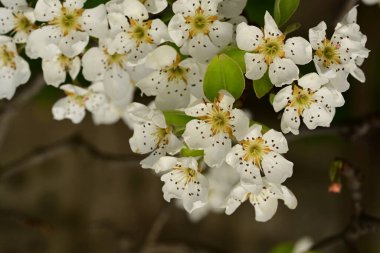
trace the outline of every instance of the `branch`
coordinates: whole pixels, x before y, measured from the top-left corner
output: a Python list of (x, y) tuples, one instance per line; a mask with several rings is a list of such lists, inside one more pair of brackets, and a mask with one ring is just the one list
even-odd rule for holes
[(327, 128), (318, 128), (314, 130), (309, 130), (305, 129), (301, 130), (299, 135), (287, 135), (286, 137), (288, 141), (295, 141), (306, 138), (311, 137), (321, 136), (328, 135), (339, 135), (348, 140), (355, 141), (364, 136), (368, 134), (372, 131), (380, 128), (380, 117), (379, 113), (374, 115), (368, 116), (363, 117), (337, 124)]
[(75, 148), (80, 148), (93, 158), (107, 163), (111, 163), (120, 164), (124, 166), (138, 166), (140, 158), (134, 155), (130, 154), (117, 154), (107, 153), (100, 150), (82, 137), (78, 135), (74, 135), (58, 142), (41, 147), (34, 150), (17, 160), (7, 165), (0, 167), (0, 180), (5, 180), (37, 164), (41, 163), (54, 157), (60, 154), (68, 151)]
[(358, 252), (357, 247), (354, 243), (357, 239), (365, 235), (378, 231), (380, 228), (380, 218), (374, 217), (367, 214), (363, 211), (362, 202), (362, 175), (361, 171), (357, 168), (353, 167), (350, 163), (346, 161), (342, 161), (342, 165), (340, 173), (346, 178), (346, 182), (351, 192), (351, 195), (354, 206), (354, 215), (349, 223), (344, 230), (336, 234), (326, 238), (315, 244), (311, 250), (315, 250), (315, 251), (331, 247), (339, 243), (344, 243), (349, 251), (354, 253)]
[(42, 74), (39, 74), (29, 83), (22, 87), (20, 91), (17, 92), (15, 97), (10, 101), (3, 106), (0, 110), (0, 149), (2, 148), (9, 128), (12, 122), (12, 121), (22, 108), (27, 104), (41, 91), (45, 84)]

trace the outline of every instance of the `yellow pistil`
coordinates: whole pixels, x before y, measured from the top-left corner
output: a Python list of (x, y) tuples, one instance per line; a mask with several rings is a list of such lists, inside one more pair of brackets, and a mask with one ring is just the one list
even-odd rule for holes
[(29, 33), (34, 29), (37, 27), (37, 26), (30, 21), (23, 13), (18, 13), (14, 15), (15, 17), (15, 27), (14, 31), (17, 32), (22, 32)]
[(51, 25), (54, 25), (58, 26), (61, 30), (64, 36), (68, 35), (71, 31), (81, 31), (81, 26), (79, 22), (79, 19), (82, 15), (84, 11), (83, 9), (79, 9), (72, 11), (62, 6), (61, 10), (61, 14), (57, 17), (48, 23)]
[(221, 99), (223, 95), (222, 95), (217, 99), (215, 100), (213, 104), (212, 111), (207, 114), (207, 115), (200, 117), (200, 119), (211, 125), (211, 129), (213, 137), (214, 135), (221, 133), (225, 133), (229, 135), (231, 138), (233, 135), (233, 130), (231, 124), (231, 118), (230, 113), (229, 111), (225, 111), (221, 109), (219, 104)]
[(290, 106), (297, 109), (298, 116), (302, 115), (303, 110), (308, 108), (317, 101), (314, 98), (314, 92), (309, 89), (303, 89), (296, 85), (294, 85), (293, 88), (293, 98), (294, 99), (289, 102), (289, 106)]
[(75, 102), (76, 103), (82, 107), (86, 106), (85, 105), (85, 102), (88, 100), (88, 96), (83, 96), (73, 93), (74, 92), (65, 91), (65, 93), (68, 97), (72, 98)]
[(62, 56), (61, 54), (58, 58), (58, 62), (59, 60), (60, 64), (65, 71), (68, 71), (71, 65), (72, 61), (69, 57), (66, 57), (66, 56), (62, 54)]
[(169, 135), (171, 132), (171, 128), (169, 127), (165, 128), (157, 128), (156, 133), (155, 131), (152, 135), (158, 139), (157, 144), (158, 146), (164, 144), (164, 145), (168, 145), (169, 143)]
[(126, 55), (127, 54), (120, 54), (116, 53), (111, 55), (111, 53), (110, 55), (106, 49), (105, 51), (106, 56), (107, 54), (107, 65), (110, 67), (114, 65), (118, 66), (123, 69), (124, 69), (124, 62)]
[(216, 16), (208, 16), (204, 14), (204, 11), (200, 6), (196, 11), (194, 16), (189, 16), (185, 17), (185, 19), (186, 23), (190, 25), (191, 27), (189, 30), (189, 37), (190, 39), (197, 35), (197, 34), (201, 34), (208, 35), (210, 31), (210, 26), (219, 18)]
[(265, 55), (265, 61), (267, 65), (270, 65), (276, 57), (282, 58), (285, 57), (285, 53), (283, 49), (284, 45), (285, 35), (282, 35), (276, 38), (268, 38), (264, 39), (263, 43), (260, 45), (258, 47), (253, 53), (257, 53)]
[(152, 22), (151, 20), (146, 21), (141, 24), (135, 20), (134, 19), (130, 19), (130, 25), (131, 25), (129, 30), (128, 33), (136, 42), (137, 47), (139, 47), (142, 43), (153, 44), (154, 42), (152, 38), (149, 34), (148, 32), (151, 28)]
[(250, 140), (246, 139), (240, 142), (242, 146), (245, 153), (243, 157), (244, 161), (249, 161), (253, 163), (258, 167), (261, 167), (261, 162), (263, 158), (264, 155), (267, 154), (272, 151), (265, 143), (263, 139), (264, 138), (259, 137), (258, 138)]
[(10, 67), (14, 69), (16, 69), (15, 54), (16, 53), (12, 51), (8, 49), (9, 48), (5, 45), (2, 45), (0, 48), (0, 57), (1, 61), (0, 65), (1, 67), (5, 66), (6, 67)]
[(341, 64), (341, 62), (339, 52), (340, 45), (339, 44), (335, 45), (330, 40), (326, 39), (325, 39), (322, 46), (318, 48), (318, 49), (315, 53), (322, 61), (323, 59), (323, 65), (325, 68), (329, 68), (331, 64)]
[(185, 180), (184, 185), (185, 186), (192, 182), (196, 183), (197, 181), (196, 175), (196, 171), (190, 168), (182, 167), (181, 165), (177, 165), (173, 167), (174, 172), (175, 171), (180, 171), (182, 176), (176, 179), (176, 182), (179, 183)]
[(179, 66), (180, 61), (181, 63), (181, 58), (179, 54), (178, 53), (176, 59), (172, 65), (164, 70), (168, 75), (168, 81), (171, 81), (169, 82), (176, 80), (178, 83), (178, 81), (182, 81), (186, 83), (187, 85), (187, 81), (186, 74), (188, 73), (189, 69)]

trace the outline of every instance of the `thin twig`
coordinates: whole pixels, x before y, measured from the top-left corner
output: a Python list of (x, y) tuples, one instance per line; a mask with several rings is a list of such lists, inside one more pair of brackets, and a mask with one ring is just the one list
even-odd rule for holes
[(86, 153), (95, 159), (98, 160), (109, 163), (120, 164), (124, 166), (138, 166), (140, 159), (134, 155), (130, 154), (117, 154), (107, 153), (100, 150), (82, 137), (78, 135), (74, 135), (60, 141), (41, 147), (35, 149), (29, 153), (13, 162), (4, 166), (0, 166), (0, 180), (5, 180), (11, 177), (16, 174), (20, 173), (34, 165), (38, 164), (54, 157), (60, 154), (68, 151), (75, 148), (79, 148), (83, 149)]
[(25, 106), (41, 91), (45, 84), (42, 74), (38, 74), (30, 83), (24, 85), (24, 86), (20, 87), (20, 91), (17, 92), (14, 98), (10, 101), (4, 104), (4, 105), (0, 110), (0, 151), (3, 146), (9, 128), (13, 120), (18, 114), (21, 109)]
[(376, 115), (367, 116), (344, 122), (333, 125), (328, 128), (318, 128), (312, 131), (311, 130), (303, 129), (301, 130), (299, 135), (287, 135), (287, 141), (297, 141), (305, 138), (322, 136), (335, 135), (341, 136), (348, 140), (355, 141), (368, 134), (372, 131), (380, 128), (380, 114), (374, 114)]
[(164, 207), (160, 212), (154, 221), (147, 235), (144, 243), (141, 250), (141, 253), (145, 253), (152, 252), (152, 251), (155, 247), (158, 238), (163, 228), (167, 222), (170, 216), (171, 212), (170, 206), (168, 207)]
[(349, 252), (356, 253), (358, 252), (355, 242), (359, 237), (372, 233), (380, 229), (380, 218), (374, 217), (367, 214), (363, 211), (362, 202), (362, 175), (360, 170), (356, 168), (346, 161), (342, 161), (341, 175), (342, 175), (346, 178), (346, 182), (351, 192), (352, 199), (354, 206), (354, 214), (350, 222), (345, 229), (314, 244), (312, 250), (316, 250), (326, 249), (343, 242)]

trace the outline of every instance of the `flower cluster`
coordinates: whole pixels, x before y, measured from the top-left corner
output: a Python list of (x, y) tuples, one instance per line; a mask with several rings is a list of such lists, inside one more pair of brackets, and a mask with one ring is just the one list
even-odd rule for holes
[[(66, 95), (53, 105), (52, 112), (55, 120), (67, 119), (78, 125), (83, 119), (88, 111), (96, 124), (113, 124), (122, 119), (134, 132), (129, 142), (132, 151), (147, 156), (141, 162), (141, 166), (158, 174), (163, 182), (163, 196), (166, 201), (174, 200), (188, 212), (193, 220), (198, 220), (210, 211), (232, 214), (247, 199), (254, 207), (256, 220), (263, 222), (273, 218), (280, 198), (292, 210), (298, 203), (292, 192), (282, 184), (293, 174), (293, 163), (284, 157), (289, 148), (284, 133), (298, 134), (302, 120), (308, 129), (330, 126), (337, 108), (345, 104), (342, 93), (350, 88), (347, 79), (350, 75), (364, 83), (366, 78), (360, 67), (369, 53), (365, 46), (367, 40), (356, 21), (357, 11), (356, 6), (338, 23), (332, 36), (326, 36), (327, 25), (323, 22), (309, 30), (309, 38), (290, 37), (279, 29), (273, 17), (267, 12), (264, 17), (265, 24), (263, 28), (252, 26), (241, 14), (248, 0), (179, 0), (169, 2), (165, 0), (111, 0), (92, 8), (87, 8), (86, 0), (38, 0), (33, 7), (24, 0), (0, 0), (3, 6), (0, 10), (0, 98), (12, 99), (19, 84), (26, 84), (31, 75), (28, 62), (19, 56), (24, 54), (31, 59), (41, 59), (43, 75), (46, 83), (59, 89)], [(237, 94), (227, 83), (212, 96), (206, 89), (205, 83), (212, 61), (232, 48), (239, 51), (244, 68), (236, 64), (248, 79), (256, 81), (267, 77), (273, 85), (272, 91), (276, 93), (272, 102), (275, 112), (282, 112), (280, 132), (251, 120), (248, 112), (236, 107)], [(152, 98), (150, 105), (134, 102), (135, 91)], [(301, 73), (299, 66), (311, 63), (315, 64), (315, 72)], [(226, 76), (220, 68), (219, 76)], [(164, 17), (166, 11), (172, 14)]]

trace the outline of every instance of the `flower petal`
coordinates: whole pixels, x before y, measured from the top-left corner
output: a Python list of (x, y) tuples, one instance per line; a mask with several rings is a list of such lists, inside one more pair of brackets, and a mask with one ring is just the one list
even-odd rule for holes
[(293, 96), (292, 93), (293, 93), (293, 89), (291, 85), (287, 86), (286, 86), (279, 91), (275, 96), (273, 102), (273, 107), (276, 113), (277, 112), (278, 112), (285, 108), (289, 103), (291, 100)]
[(269, 75), (270, 79), (275, 86), (280, 87), (286, 84), (291, 84), (293, 81), (298, 79), (299, 75), (299, 70), (295, 63), (292, 60), (284, 58), (283, 59), (277, 58), (275, 58), (273, 62), (269, 67)]
[(281, 121), (281, 129), (283, 133), (288, 133), (290, 132), (296, 135), (298, 135), (299, 134), (300, 120), (297, 109), (292, 107), (286, 107), (282, 116)]
[(312, 48), (309, 42), (303, 38), (301, 37), (294, 37), (287, 40), (286, 41), (284, 48), (285, 53), (285, 57), (290, 59), (295, 63), (299, 65), (304, 65), (308, 63), (312, 60)]
[(288, 146), (287, 141), (284, 135), (280, 132), (271, 129), (264, 134), (263, 137), (264, 140), (266, 145), (268, 146), (274, 151), (281, 154), (288, 152)]
[(247, 70), (245, 76), (249, 79), (253, 80), (257, 80), (262, 78), (266, 72), (268, 68), (267, 64), (266, 64), (264, 59), (264, 55), (260, 54), (258, 54), (246, 53), (244, 57)]
[(250, 26), (245, 23), (240, 23), (237, 27), (236, 34), (237, 32), (236, 38), (237, 46), (241, 49), (245, 51), (254, 51), (261, 43), (263, 39), (263, 32), (258, 28), (254, 26)]
[(93, 37), (100, 38), (107, 36), (108, 32), (108, 24), (106, 8), (105, 8), (104, 4), (101, 4), (94, 8), (90, 9), (86, 9), (83, 13), (81, 19), (81, 28), (85, 31), (91, 36)]
[(293, 163), (287, 160), (281, 155), (276, 152), (271, 152), (263, 156), (262, 165), (263, 170), (268, 181), (278, 184), (279, 184), (283, 183), (286, 179), (292, 176), (293, 172)]
[(186, 144), (192, 149), (198, 149), (205, 148), (209, 147), (212, 143), (210, 136), (212, 136), (211, 128), (210, 125), (201, 120), (191, 120), (186, 126), (185, 132), (183, 133), (183, 137)]

